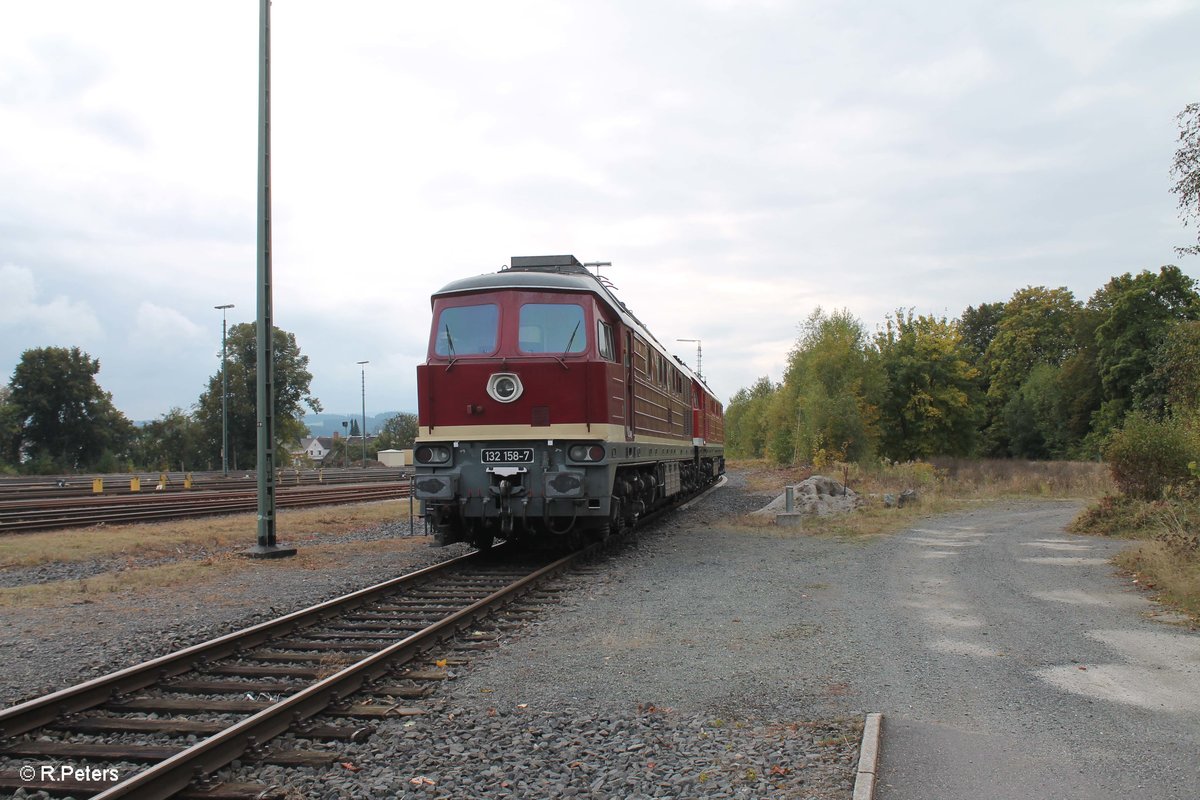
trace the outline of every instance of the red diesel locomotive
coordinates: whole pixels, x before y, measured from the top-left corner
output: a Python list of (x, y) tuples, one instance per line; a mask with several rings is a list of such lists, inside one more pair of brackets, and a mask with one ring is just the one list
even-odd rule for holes
[(414, 489), (439, 544), (465, 541), (486, 549), (496, 537), (519, 541), (546, 537), (603, 538), (652, 510), (671, 505), (711, 484), (724, 471), (722, 406), (697, 375), (671, 356), (603, 281), (572, 256), (514, 257), (506, 270), (452, 282), (432, 296), (433, 318), (426, 363), (418, 366), (419, 433), (414, 450)]

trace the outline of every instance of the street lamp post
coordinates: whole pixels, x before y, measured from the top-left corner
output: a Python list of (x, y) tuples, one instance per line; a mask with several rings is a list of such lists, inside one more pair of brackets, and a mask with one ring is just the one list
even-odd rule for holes
[(221, 451), (223, 476), (228, 478), (228, 393), (227, 370), (227, 328), (226, 313), (228, 309), (235, 307), (233, 303), (214, 306), (216, 310), (222, 310), (222, 364), (221, 368), (222, 380), (222, 430)]
[(370, 362), (367, 360), (356, 362), (362, 369), (362, 428), (361, 432), (363, 439), (363, 460), (362, 465), (364, 469), (366, 468), (367, 454), (367, 438), (365, 410), (365, 365)]
[(697, 376), (703, 381), (702, 364), (702, 359), (701, 340), (697, 338), (680, 338), (676, 341), (683, 342), (694, 342), (697, 346)]

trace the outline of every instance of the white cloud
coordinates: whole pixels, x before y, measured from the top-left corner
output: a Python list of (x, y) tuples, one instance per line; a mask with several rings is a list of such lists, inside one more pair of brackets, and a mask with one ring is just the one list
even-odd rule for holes
[(0, 328), (9, 333), (5, 338), (29, 343), (27, 347), (46, 346), (75, 346), (98, 340), (103, 334), (103, 327), (89, 303), (62, 295), (45, 300), (40, 299), (35, 277), (31, 269), (10, 264), (0, 265), (0, 296), (4, 297), (4, 311), (0, 316)]
[(135, 314), (133, 326), (129, 329), (128, 340), (141, 346), (163, 351), (175, 350), (181, 345), (190, 345), (210, 337), (210, 333), (194, 323), (174, 308), (165, 307), (149, 301), (140, 303)]
[[(938, 314), (1004, 298), (1028, 282), (1069, 286), (1085, 296), (1114, 274), (1174, 260), (1171, 246), (1185, 241), (1166, 182), (1175, 115), (1189, 99), (1177, 76), (1200, 74), (1200, 57), (1186, 34), (1200, 23), (1197, 2), (1016, 4), (839, 1), (565, 4), (543, 1), (416, 6), (366, 0), (347, 10), (308, 0), (273, 5), (273, 282), (276, 319), (312, 358), (313, 389), (333, 411), (359, 407), (357, 359), (369, 358), (368, 404), (412, 409), (414, 367), (427, 336), (429, 294), (451, 280), (496, 269), (512, 255), (571, 252), (585, 260), (612, 260), (608, 274), (659, 337), (703, 337), (706, 375), (728, 395), (765, 373), (779, 376), (798, 323), (816, 306), (848, 309), (871, 327), (899, 306)], [(142, 0), (16, 4), (0, 29), (0, 260), (7, 312), (0, 326), (10, 347), (106, 342), (105, 386), (140, 419), (192, 402), (213, 370), (221, 326), (215, 304), (235, 303), (229, 323), (253, 320), (256, 283), (257, 6), (233, 0), (191, 6)]]

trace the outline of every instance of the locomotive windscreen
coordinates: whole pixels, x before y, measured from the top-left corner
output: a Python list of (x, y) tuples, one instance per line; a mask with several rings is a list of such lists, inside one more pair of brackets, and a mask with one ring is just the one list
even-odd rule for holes
[(435, 351), (438, 355), (451, 357), (475, 354), (490, 354), (496, 350), (497, 344), (499, 313), (498, 305), (493, 304), (448, 307), (442, 309), (437, 322)]

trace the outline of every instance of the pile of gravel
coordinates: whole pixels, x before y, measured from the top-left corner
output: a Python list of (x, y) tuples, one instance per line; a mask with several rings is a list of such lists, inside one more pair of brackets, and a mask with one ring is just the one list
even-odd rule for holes
[(757, 515), (774, 516), (786, 511), (786, 488), (791, 488), (793, 491), (794, 510), (797, 513), (826, 516), (834, 513), (847, 513), (863, 507), (864, 501), (858, 494), (840, 482), (825, 476), (815, 475), (798, 484), (785, 488), (785, 492), (779, 495), (767, 505), (753, 513)]

